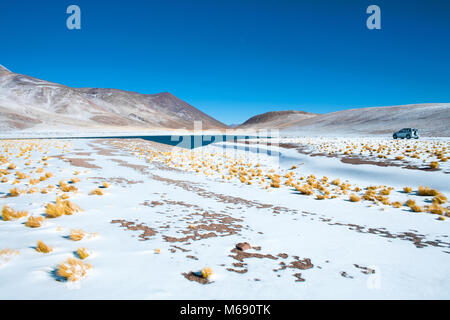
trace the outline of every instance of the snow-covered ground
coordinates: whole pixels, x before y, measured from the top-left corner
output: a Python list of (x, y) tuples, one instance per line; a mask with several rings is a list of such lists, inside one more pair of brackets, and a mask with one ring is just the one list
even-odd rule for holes
[[(212, 144), (192, 151), (169, 147), (141, 140), (52, 140), (0, 141), (0, 204), (17, 212), (26, 211), (27, 217), (0, 220), (0, 299), (339, 299), (448, 299), (450, 295), (450, 246), (447, 196), (450, 192), (448, 165), (449, 140), (441, 139), (393, 142), (374, 138), (297, 138), (277, 140), (278, 145), (231, 143)], [(72, 258), (80, 259), (79, 248), (85, 248), (90, 255), (82, 260), (86, 273), (77, 281), (67, 281), (58, 270), (60, 264)], [(46, 217), (46, 204), (55, 202), (58, 196), (72, 209), (78, 205), (83, 211), (73, 210), (59, 217), (45, 219), (39, 228), (26, 227), (29, 217)], [(207, 281), (197, 273), (209, 266), (215, 274)], [(39, 240), (54, 249), (48, 253), (37, 252), (36, 247)], [(244, 251), (235, 249), (236, 244), (248, 242), (252, 248)], [(80, 241), (76, 239), (70, 230), (81, 230), (86, 234)], [(426, 196), (418, 195), (419, 186), (429, 186), (425, 189)], [(430, 162), (438, 162), (437, 170), (428, 170)], [(406, 200), (415, 200), (415, 205), (405, 206)], [(349, 200), (351, 195), (361, 199), (355, 202)], [(355, 161), (341, 160), (354, 157)], [(403, 160), (394, 159), (403, 154)]]

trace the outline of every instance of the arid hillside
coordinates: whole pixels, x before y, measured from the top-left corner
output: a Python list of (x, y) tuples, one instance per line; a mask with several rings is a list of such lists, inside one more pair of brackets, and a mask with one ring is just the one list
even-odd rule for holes
[(143, 94), (114, 89), (86, 88), (73, 88), (23, 75), (14, 73), (0, 65), (0, 130), (7, 131), (26, 129), (47, 130), (56, 129), (60, 130), (83, 129), (109, 129), (113, 130), (140, 129), (192, 129), (194, 121), (202, 121), (204, 129), (220, 129), (227, 128), (227, 126), (167, 92), (155, 94)]

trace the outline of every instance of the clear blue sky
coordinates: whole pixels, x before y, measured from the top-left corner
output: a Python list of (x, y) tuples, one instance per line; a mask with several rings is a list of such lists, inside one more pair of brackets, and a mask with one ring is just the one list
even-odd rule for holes
[[(294, 109), (322, 113), (357, 107), (433, 102), (450, 102), (450, 1), (376, 0), (365, 1), (335, 0), (284, 1), (246, 0), (195, 0), (173, 1), (134, 0), (120, 1), (87, 0), (51, 1), (14, 0), (0, 2), (0, 63), (13, 71), (75, 87), (107, 87), (149, 93), (168, 91), (221, 121), (228, 123), (239, 123), (258, 113), (274, 110)], [(82, 13), (82, 30), (69, 31), (66, 27), (66, 7), (72, 4), (80, 5)], [(381, 30), (367, 30), (366, 25), (366, 9), (371, 3), (381, 7)]]

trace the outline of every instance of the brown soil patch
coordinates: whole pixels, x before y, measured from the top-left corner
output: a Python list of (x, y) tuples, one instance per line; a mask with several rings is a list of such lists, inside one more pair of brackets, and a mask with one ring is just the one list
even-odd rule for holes
[(148, 200), (145, 200), (144, 202), (139, 205), (141, 205), (145, 206), (152, 207), (160, 206), (164, 204), (163, 202), (155, 201), (148, 202)]
[(305, 280), (305, 279), (301, 277), (301, 273), (296, 273), (292, 275), (297, 278), (296, 279), (295, 281), (298, 282), (304, 282)]
[(193, 272), (188, 272), (190, 273), (182, 273), (183, 276), (187, 279), (191, 281), (194, 281), (204, 285), (209, 283), (207, 279), (206, 279), (201, 276), (200, 276)]
[(270, 254), (251, 253), (249, 252), (242, 251), (235, 248), (234, 248), (230, 251), (236, 254), (234, 255), (229, 255), (229, 257), (231, 257), (236, 260), (242, 262), (244, 261), (244, 259), (252, 258), (256, 258), (263, 259), (265, 258), (275, 260), (279, 259), (277, 257)]
[(375, 272), (375, 270), (367, 267), (361, 266), (357, 265), (359, 264), (354, 264), (355, 267), (361, 270), (362, 273), (367, 274), (374, 274)]
[(158, 232), (142, 223), (141, 224), (137, 224), (134, 222), (127, 221), (122, 219), (123, 220), (112, 220), (111, 223), (116, 224), (114, 223), (119, 223), (121, 227), (125, 228), (126, 230), (139, 231), (143, 231), (143, 233), (139, 235), (139, 237), (141, 241), (150, 240), (150, 237), (156, 234)]
[(231, 272), (235, 272), (241, 274), (243, 274), (248, 272), (248, 269), (243, 269), (239, 270), (231, 268), (227, 268), (226, 270)]

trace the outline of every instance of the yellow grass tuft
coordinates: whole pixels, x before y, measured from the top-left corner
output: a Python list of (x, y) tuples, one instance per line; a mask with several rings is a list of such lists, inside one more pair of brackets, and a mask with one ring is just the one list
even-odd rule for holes
[(28, 215), (28, 212), (24, 211), (15, 211), (14, 209), (7, 207), (9, 206), (4, 205), (2, 209), (2, 218), (4, 221), (8, 221), (15, 220), (19, 219)]
[(70, 258), (64, 263), (59, 264), (57, 271), (57, 275), (64, 278), (68, 281), (75, 282), (73, 281), (78, 281), (82, 279), (86, 276), (88, 270), (92, 268), (91, 264), (86, 264), (80, 260), (75, 258)]
[(86, 233), (86, 232), (80, 229), (77, 230), (73, 229), (70, 232), (70, 239), (73, 241), (79, 241), (83, 239), (85, 237)]
[(330, 183), (333, 185), (334, 185), (338, 186), (340, 183), (340, 179), (339, 178), (334, 180)]
[(403, 191), (406, 193), (411, 193), (412, 192), (412, 188), (411, 187), (407, 187), (407, 186), (403, 188)]
[(59, 197), (57, 197), (56, 200), (56, 204), (52, 204), (52, 203), (47, 204), (45, 212), (46, 212), (46, 217), (51, 218), (55, 218), (59, 217), (63, 215), (71, 215), (74, 213), (82, 211), (82, 209), (77, 205), (73, 203), (68, 200), (63, 200)]
[(93, 195), (104, 195), (103, 191), (101, 189), (97, 188), (93, 190), (88, 194)]
[(312, 195), (314, 192), (311, 186), (306, 184), (302, 186), (299, 185), (294, 188), (302, 194), (308, 195)]
[(435, 169), (439, 168), (439, 163), (437, 161), (433, 161), (435, 162), (432, 162), (429, 164), (430, 168)]
[(442, 204), (446, 202), (447, 202), (447, 197), (445, 197), (442, 193), (441, 195), (440, 193), (436, 195), (432, 200), (433, 203)]
[(32, 228), (36, 228), (41, 227), (42, 224), (44, 220), (44, 217), (40, 216), (36, 217), (30, 216), (27, 221), (26, 220), (25, 226)]
[(351, 194), (349, 198), (350, 201), (353, 202), (358, 202), (362, 199), (357, 195), (355, 194)]
[(413, 206), (417, 205), (416, 204), (415, 200), (409, 199), (408, 199), (405, 204), (405, 205), (409, 207)]
[(423, 212), (424, 210), (424, 208), (420, 206), (416, 205), (412, 205), (411, 207), (410, 205), (411, 210), (415, 212)]
[(53, 251), (53, 248), (45, 244), (43, 241), (39, 240), (37, 243), (36, 250), (37, 252), (44, 253), (49, 253)]
[(203, 278), (208, 279), (212, 274), (213, 276), (213, 271), (210, 267), (206, 267), (202, 269), (201, 272)]
[(320, 194), (316, 196), (317, 201), (318, 200), (322, 200), (327, 199), (330, 197), (326, 194)]
[(433, 189), (431, 189), (428, 187), (419, 186), (418, 193), (421, 196), (435, 196), (439, 194), (439, 192), (437, 190)]
[(432, 205), (427, 208), (427, 211), (434, 214), (445, 215), (448, 211), (447, 209), (443, 207), (436, 203), (433, 203)]
[(402, 207), (402, 203), (398, 201), (391, 203), (392, 206), (396, 208), (398, 208)]
[(86, 248), (79, 248), (77, 251), (77, 255), (78, 255), (80, 259), (84, 260), (85, 259), (90, 255), (87, 250)]
[(105, 181), (102, 183), (103, 188), (109, 188), (110, 185)]
[(17, 188), (13, 188), (9, 190), (9, 196), (12, 197), (16, 197), (20, 195), (21, 191)]

